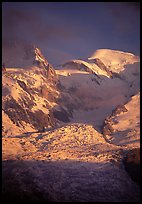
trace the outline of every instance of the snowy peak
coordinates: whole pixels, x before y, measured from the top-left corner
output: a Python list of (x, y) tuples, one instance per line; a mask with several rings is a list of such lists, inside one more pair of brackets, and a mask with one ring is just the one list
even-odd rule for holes
[(56, 79), (56, 73), (54, 69), (50, 63), (49, 65), (49, 63), (42, 53), (40, 49), (34, 46), (33, 48), (34, 50), (34, 55), (33, 64), (37, 64), (35, 65), (38, 66), (40, 68), (44, 69), (46, 76), (47, 74), (48, 79), (51, 78), (53, 82), (54, 79), (56, 82), (57, 77)]
[(136, 62), (139, 62), (139, 57), (134, 55), (134, 54), (126, 52), (116, 50), (104, 49), (99, 49), (93, 53), (91, 57), (90, 57), (87, 59), (92, 61), (94, 59), (99, 58), (105, 65), (106, 66), (112, 71), (117, 73), (123, 70), (124, 70), (124, 65), (128, 64), (132, 64)]
[(131, 53), (124, 52), (115, 50), (103, 49), (98, 49), (93, 55), (87, 59), (72, 60), (67, 62), (62, 65), (61, 69), (73, 69), (85, 71), (96, 75), (101, 75), (105, 76), (109, 78), (114, 76), (114, 77), (121, 72), (125, 70), (126, 66), (127, 65), (136, 63), (140, 61), (139, 57), (134, 55)]
[(36, 47), (34, 50), (35, 56), (34, 55), (35, 59), (35, 62), (39, 63), (41, 66), (48, 66), (49, 63), (48, 62), (45, 58), (41, 52), (39, 48)]
[(87, 58), (90, 59), (88, 60), (96, 58), (103, 59), (110, 61), (117, 64), (118, 62), (121, 63), (119, 62), (124, 63), (122, 62), (130, 63), (134, 63), (134, 62), (139, 60), (139, 57), (138, 57), (131, 53), (115, 50), (105, 49), (104, 49), (99, 49), (97, 50), (93, 53), (91, 57)]
[(34, 45), (30, 46), (28, 46), (24, 48), (24, 54), (26, 54), (26, 59), (29, 60), (29, 66), (33, 65), (34, 64), (35, 64), (41, 68), (43, 68), (47, 67), (49, 63), (48, 62), (45, 58), (40, 49)]

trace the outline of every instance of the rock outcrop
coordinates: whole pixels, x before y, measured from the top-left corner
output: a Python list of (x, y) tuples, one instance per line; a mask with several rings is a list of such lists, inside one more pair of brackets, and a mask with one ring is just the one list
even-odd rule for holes
[(97, 58), (94, 58), (93, 61), (101, 70), (105, 71), (108, 75), (108, 76), (112, 77), (112, 72), (108, 69), (110, 68), (107, 68), (103, 62), (102, 63), (101, 59)]
[(124, 165), (126, 170), (132, 179), (134, 181), (140, 185), (140, 148), (135, 148), (133, 149), (128, 151), (124, 160)]

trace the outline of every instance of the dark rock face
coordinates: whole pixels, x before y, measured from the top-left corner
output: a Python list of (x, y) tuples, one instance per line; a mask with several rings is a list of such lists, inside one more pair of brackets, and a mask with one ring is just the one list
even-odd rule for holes
[(124, 165), (126, 170), (132, 179), (134, 181), (138, 184), (140, 185), (140, 148), (135, 148), (137, 149), (133, 149), (129, 151), (128, 152), (124, 160)]
[(70, 122), (69, 117), (69, 116), (65, 110), (61, 110), (61, 111), (54, 110), (53, 113), (54, 117), (59, 120), (63, 122)]
[(113, 111), (112, 115), (114, 115), (114, 116), (121, 113), (122, 112), (127, 112), (128, 111), (124, 105), (121, 105), (117, 106), (117, 108)]
[(49, 63), (45, 58), (41, 52), (40, 49), (36, 48), (35, 47), (34, 53), (35, 51), (35, 58), (34, 63), (38, 65), (40, 68), (44, 69), (45, 73), (45, 75), (46, 75), (48, 79), (52, 80), (53, 83), (53, 81), (56, 82), (57, 78), (57, 77), (56, 73), (52, 65), (50, 64)]
[(3, 100), (3, 104), (5, 108), (4, 107), (4, 111), (9, 117), (13, 122), (15, 124), (18, 126), (19, 126), (21, 121), (29, 122), (28, 121), (27, 115), (26, 115), (24, 110), (16, 101), (13, 97), (9, 96), (5, 102)]
[(109, 76), (112, 76), (112, 73), (104, 64), (99, 58), (95, 58), (94, 60), (93, 58), (94, 63), (101, 69), (104, 71), (106, 71)]
[(38, 111), (33, 112), (28, 108), (25, 109), (26, 106), (30, 108), (30, 102), (29, 104), (27, 100), (26, 103), (26, 104), (27, 105), (23, 107), (22, 103), (18, 103), (14, 98), (10, 96), (11, 97), (7, 99), (5, 103), (3, 102), (5, 107), (4, 110), (4, 111), (9, 117), (13, 122), (15, 124), (18, 126), (22, 125), (22, 121), (29, 123), (33, 125), (35, 129), (40, 130), (44, 127), (49, 125), (54, 126), (56, 121), (52, 113), (53, 112), (49, 110), (49, 114), (46, 114), (40, 110)]
[(42, 85), (44, 86), (41, 86), (41, 90), (39, 95), (42, 97), (43, 97), (49, 101), (53, 101), (51, 102), (56, 101), (56, 97), (55, 93), (50, 91), (48, 87), (46, 85)]
[(116, 115), (121, 113), (122, 112), (127, 112), (128, 111), (124, 105), (120, 105), (118, 106), (112, 111), (112, 115), (106, 118), (104, 122), (103, 127), (102, 126), (103, 131), (102, 131), (104, 136), (109, 135), (111, 135), (112, 134), (114, 130), (113, 131), (112, 124), (114, 124), (118, 122), (114, 120), (114, 118)]
[(110, 124), (108, 123), (104, 126), (103, 130), (103, 134), (104, 136), (109, 135), (113, 132), (113, 130)]
[(42, 131), (44, 127), (45, 127), (49, 126), (47, 125), (54, 126), (56, 122), (56, 120), (53, 115), (51, 111), (49, 111), (49, 114), (45, 114), (43, 111), (39, 110), (37, 111), (35, 111), (35, 113), (30, 112), (30, 111), (28, 112), (31, 119), (31, 123), (37, 130)]

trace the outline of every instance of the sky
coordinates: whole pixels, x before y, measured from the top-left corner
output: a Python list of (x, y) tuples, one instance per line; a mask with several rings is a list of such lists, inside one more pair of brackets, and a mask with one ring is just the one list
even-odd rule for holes
[(50, 63), (54, 65), (58, 65), (72, 59), (81, 59), (90, 57), (97, 49), (111, 49), (130, 52), (136, 55), (140, 54), (140, 8), (139, 2), (2, 2), (2, 51), (6, 48), (11, 49), (15, 44), (22, 45), (33, 44), (40, 48), (43, 53)]

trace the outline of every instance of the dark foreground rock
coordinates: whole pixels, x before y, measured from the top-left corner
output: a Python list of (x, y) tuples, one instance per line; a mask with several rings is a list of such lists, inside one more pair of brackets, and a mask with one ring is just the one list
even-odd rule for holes
[(125, 168), (128, 173), (132, 179), (134, 181), (138, 184), (140, 185), (140, 148), (137, 148), (133, 149), (129, 151), (128, 152), (125, 159), (124, 158), (124, 162)]

